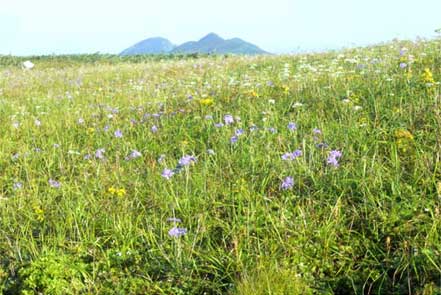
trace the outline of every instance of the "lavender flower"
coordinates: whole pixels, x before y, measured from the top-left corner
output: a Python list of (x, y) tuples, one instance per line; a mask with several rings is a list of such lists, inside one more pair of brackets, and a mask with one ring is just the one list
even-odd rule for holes
[(320, 129), (316, 128), (314, 128), (313, 131), (313, 133), (319, 135), (317, 134), (322, 134), (322, 131)]
[(158, 131), (158, 127), (155, 125), (154, 124), (151, 128), (151, 132), (156, 133)]
[(238, 140), (238, 136), (234, 135), (236, 136), (232, 136), (230, 139), (231, 144), (232, 143), (236, 143)]
[(235, 135), (238, 136), (242, 135), (243, 133), (244, 135), (244, 130), (242, 129), (236, 129), (235, 131)]
[(130, 155), (126, 157), (126, 160), (130, 160), (135, 159), (142, 156), (142, 155), (139, 151), (135, 150), (134, 150), (129, 154)]
[(111, 128), (109, 127), (111, 126), (107, 125), (105, 127), (104, 125), (103, 131), (106, 132)]
[(103, 148), (101, 148), (97, 150), (96, 149), (95, 156), (98, 159), (104, 159), (104, 157), (105, 149)]
[(269, 127), (271, 128), (268, 128), (268, 132), (269, 130), (272, 134), (276, 134), (277, 133), (277, 129), (273, 127)]
[(292, 122), (289, 122), (287, 126), (289, 130), (293, 131), (296, 130), (297, 130), (297, 126), (296, 123)]
[(224, 126), (224, 124), (222, 123), (216, 123), (213, 125), (217, 128), (220, 128)]
[(49, 179), (49, 181), (48, 181), (50, 186), (53, 188), (60, 188), (61, 184), (61, 183), (55, 180), (51, 179)]
[(172, 227), (174, 228), (170, 229), (168, 233), (169, 235), (170, 236), (175, 238), (178, 237), (185, 235), (187, 233), (187, 229), (186, 228)]
[(407, 66), (407, 64), (403, 62), (400, 63), (400, 68), (403, 69), (405, 69)]
[(186, 155), (184, 156), (179, 160), (178, 164), (181, 166), (187, 166), (193, 163), (194, 162), (196, 162), (196, 158), (194, 156)]
[(171, 178), (174, 174), (173, 170), (169, 169), (165, 168), (167, 169), (164, 169), (161, 175), (163, 177), (167, 179), (167, 180), (171, 179)]
[(283, 190), (287, 190), (292, 188), (294, 184), (294, 181), (292, 177), (289, 176), (287, 177), (282, 181), (281, 188)]
[(83, 159), (86, 160), (87, 160), (91, 159), (91, 155), (89, 154), (85, 154), (87, 155), (84, 155)]
[(302, 152), (301, 150), (297, 150), (291, 153), (287, 153), (283, 154), (281, 158), (286, 161), (289, 160), (294, 160), (298, 157), (302, 156)]
[(335, 167), (338, 167), (339, 165), (338, 160), (342, 155), (341, 151), (335, 150), (331, 150), (329, 154), (327, 159), (327, 163)]
[(118, 129), (118, 131), (117, 129), (114, 133), (114, 136), (117, 138), (122, 138), (123, 136), (123, 135), (122, 131)]
[(230, 124), (234, 123), (234, 119), (232, 115), (228, 114), (224, 116), (224, 121), (226, 125), (230, 125)]

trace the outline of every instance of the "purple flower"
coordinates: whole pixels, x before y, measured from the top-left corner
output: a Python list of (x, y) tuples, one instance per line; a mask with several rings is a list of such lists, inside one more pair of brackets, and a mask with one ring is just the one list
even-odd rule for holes
[(169, 230), (169, 233), (168, 231), (169, 236), (174, 237), (179, 237), (185, 235), (187, 233), (187, 229), (184, 228), (174, 227), (173, 228)]
[(196, 162), (196, 158), (194, 156), (186, 155), (184, 156), (179, 160), (178, 164), (181, 166), (187, 166), (193, 163), (194, 162)]
[(314, 128), (313, 131), (314, 134), (322, 134), (322, 131), (320, 129), (316, 128)]
[(137, 158), (142, 156), (142, 155), (139, 151), (135, 150), (134, 150), (129, 154), (130, 155), (126, 157), (126, 160), (136, 159)]
[(288, 126), (288, 129), (292, 131), (297, 130), (297, 126), (296, 123), (292, 122), (289, 122), (287, 128)]
[(104, 157), (105, 149), (103, 148), (101, 148), (97, 150), (96, 149), (95, 156), (98, 159), (104, 159)]
[(403, 69), (407, 67), (407, 64), (403, 62), (400, 63), (400, 68)]
[(287, 190), (292, 188), (294, 184), (294, 181), (292, 177), (289, 176), (287, 177), (282, 181), (281, 188), (283, 190)]
[(236, 129), (235, 131), (235, 135), (238, 136), (242, 135), (244, 132), (244, 130), (242, 129)]
[(323, 148), (321, 149), (326, 148), (328, 147), (328, 144), (324, 142), (316, 144), (317, 149), (318, 148)]
[(165, 168), (167, 169), (164, 169), (161, 175), (163, 177), (167, 179), (168, 181), (174, 174), (173, 170), (169, 169)]
[(232, 136), (230, 139), (231, 144), (232, 143), (236, 143), (238, 140), (238, 136), (234, 135), (236, 136)]
[(224, 116), (224, 121), (226, 125), (228, 125), (234, 123), (234, 119), (232, 115), (228, 114)]
[(155, 125), (154, 124), (151, 128), (151, 132), (156, 133), (158, 131), (158, 127)]
[(302, 156), (302, 152), (301, 150), (297, 150), (291, 153), (287, 153), (283, 154), (281, 158), (286, 161), (288, 160), (292, 160), (291, 161), (297, 158), (298, 157)]
[(106, 132), (111, 128), (109, 127), (111, 126), (107, 125), (105, 127), (104, 125), (103, 131)]
[(24, 185), (20, 182), (15, 182), (13, 185), (13, 189), (16, 190), (20, 190), (23, 186)]
[(335, 167), (338, 167), (339, 165), (338, 160), (342, 155), (341, 151), (335, 150), (331, 150), (329, 154), (327, 159), (327, 163)]
[(85, 154), (87, 155), (84, 155), (83, 159), (86, 160), (87, 160), (91, 159), (91, 155), (89, 154)]
[(57, 181), (52, 179), (48, 179), (50, 180), (48, 181), (50, 186), (53, 188), (60, 188), (61, 185), (60, 182)]
[(117, 129), (114, 133), (114, 136), (117, 138), (122, 138), (123, 136), (122, 131), (118, 129), (118, 131)]
[(220, 128), (224, 126), (224, 124), (222, 123), (216, 123), (213, 125), (217, 128)]

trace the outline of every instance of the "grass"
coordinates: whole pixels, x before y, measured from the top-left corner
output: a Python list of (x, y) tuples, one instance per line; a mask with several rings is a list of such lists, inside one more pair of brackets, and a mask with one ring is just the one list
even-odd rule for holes
[[(0, 57), (0, 218), (0, 293), (9, 294), (417, 294), (441, 294), (441, 97), (441, 42), (434, 41), (398, 42), (366, 48), (307, 55), (243, 57), (219, 56), (121, 59), (100, 55), (33, 58), (35, 69), (21, 70), (22, 58)], [(302, 155), (291, 161), (282, 161), (282, 154), (300, 149)], [(327, 162), (331, 150), (342, 151), (336, 167)], [(294, 185), (284, 191), (281, 185), (285, 177), (293, 177)], [(169, 231), (176, 227), (187, 229), (185, 234), (173, 238)], [(177, 164), (185, 154), (196, 158), (187, 166)], [(224, 122), (225, 115), (233, 115), (234, 123), (216, 127), (216, 123)], [(165, 168), (175, 172), (169, 179), (161, 176)], [(235, 143), (230, 140), (240, 128), (244, 130)], [(297, 123), (295, 131), (288, 128), (289, 122)], [(142, 156), (129, 158), (134, 149)], [(59, 182), (60, 186), (50, 185), (49, 180)], [(114, 136), (118, 129), (123, 137)]]

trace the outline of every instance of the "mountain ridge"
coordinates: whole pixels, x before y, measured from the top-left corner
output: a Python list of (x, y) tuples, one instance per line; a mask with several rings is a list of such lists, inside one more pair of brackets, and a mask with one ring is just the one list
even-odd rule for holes
[(176, 46), (167, 39), (160, 37), (149, 38), (137, 43), (121, 52), (120, 55), (160, 54), (192, 54), (196, 53), (207, 54), (242, 54), (247, 55), (268, 54), (268, 53), (252, 43), (247, 42), (239, 38), (225, 39), (214, 33), (210, 33), (196, 41), (188, 41)]

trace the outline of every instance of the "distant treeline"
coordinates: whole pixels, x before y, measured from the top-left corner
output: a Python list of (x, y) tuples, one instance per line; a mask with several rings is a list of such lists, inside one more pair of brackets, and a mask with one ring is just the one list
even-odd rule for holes
[[(61, 55), (25, 56), (27, 57), (7, 55), (0, 55), (0, 67), (11, 66), (21, 66), (24, 61), (29, 60), (33, 62), (49, 62), (53, 65), (58, 63), (65, 66), (71, 64), (104, 64), (131, 63), (140, 63), (164, 60), (182, 60), (195, 59), (207, 57), (215, 55), (197, 53), (189, 54), (169, 54), (141, 55), (123, 56), (111, 54), (101, 54), (97, 53), (95, 54), (83, 54)], [(221, 55), (224, 57), (228, 57), (228, 55)]]

